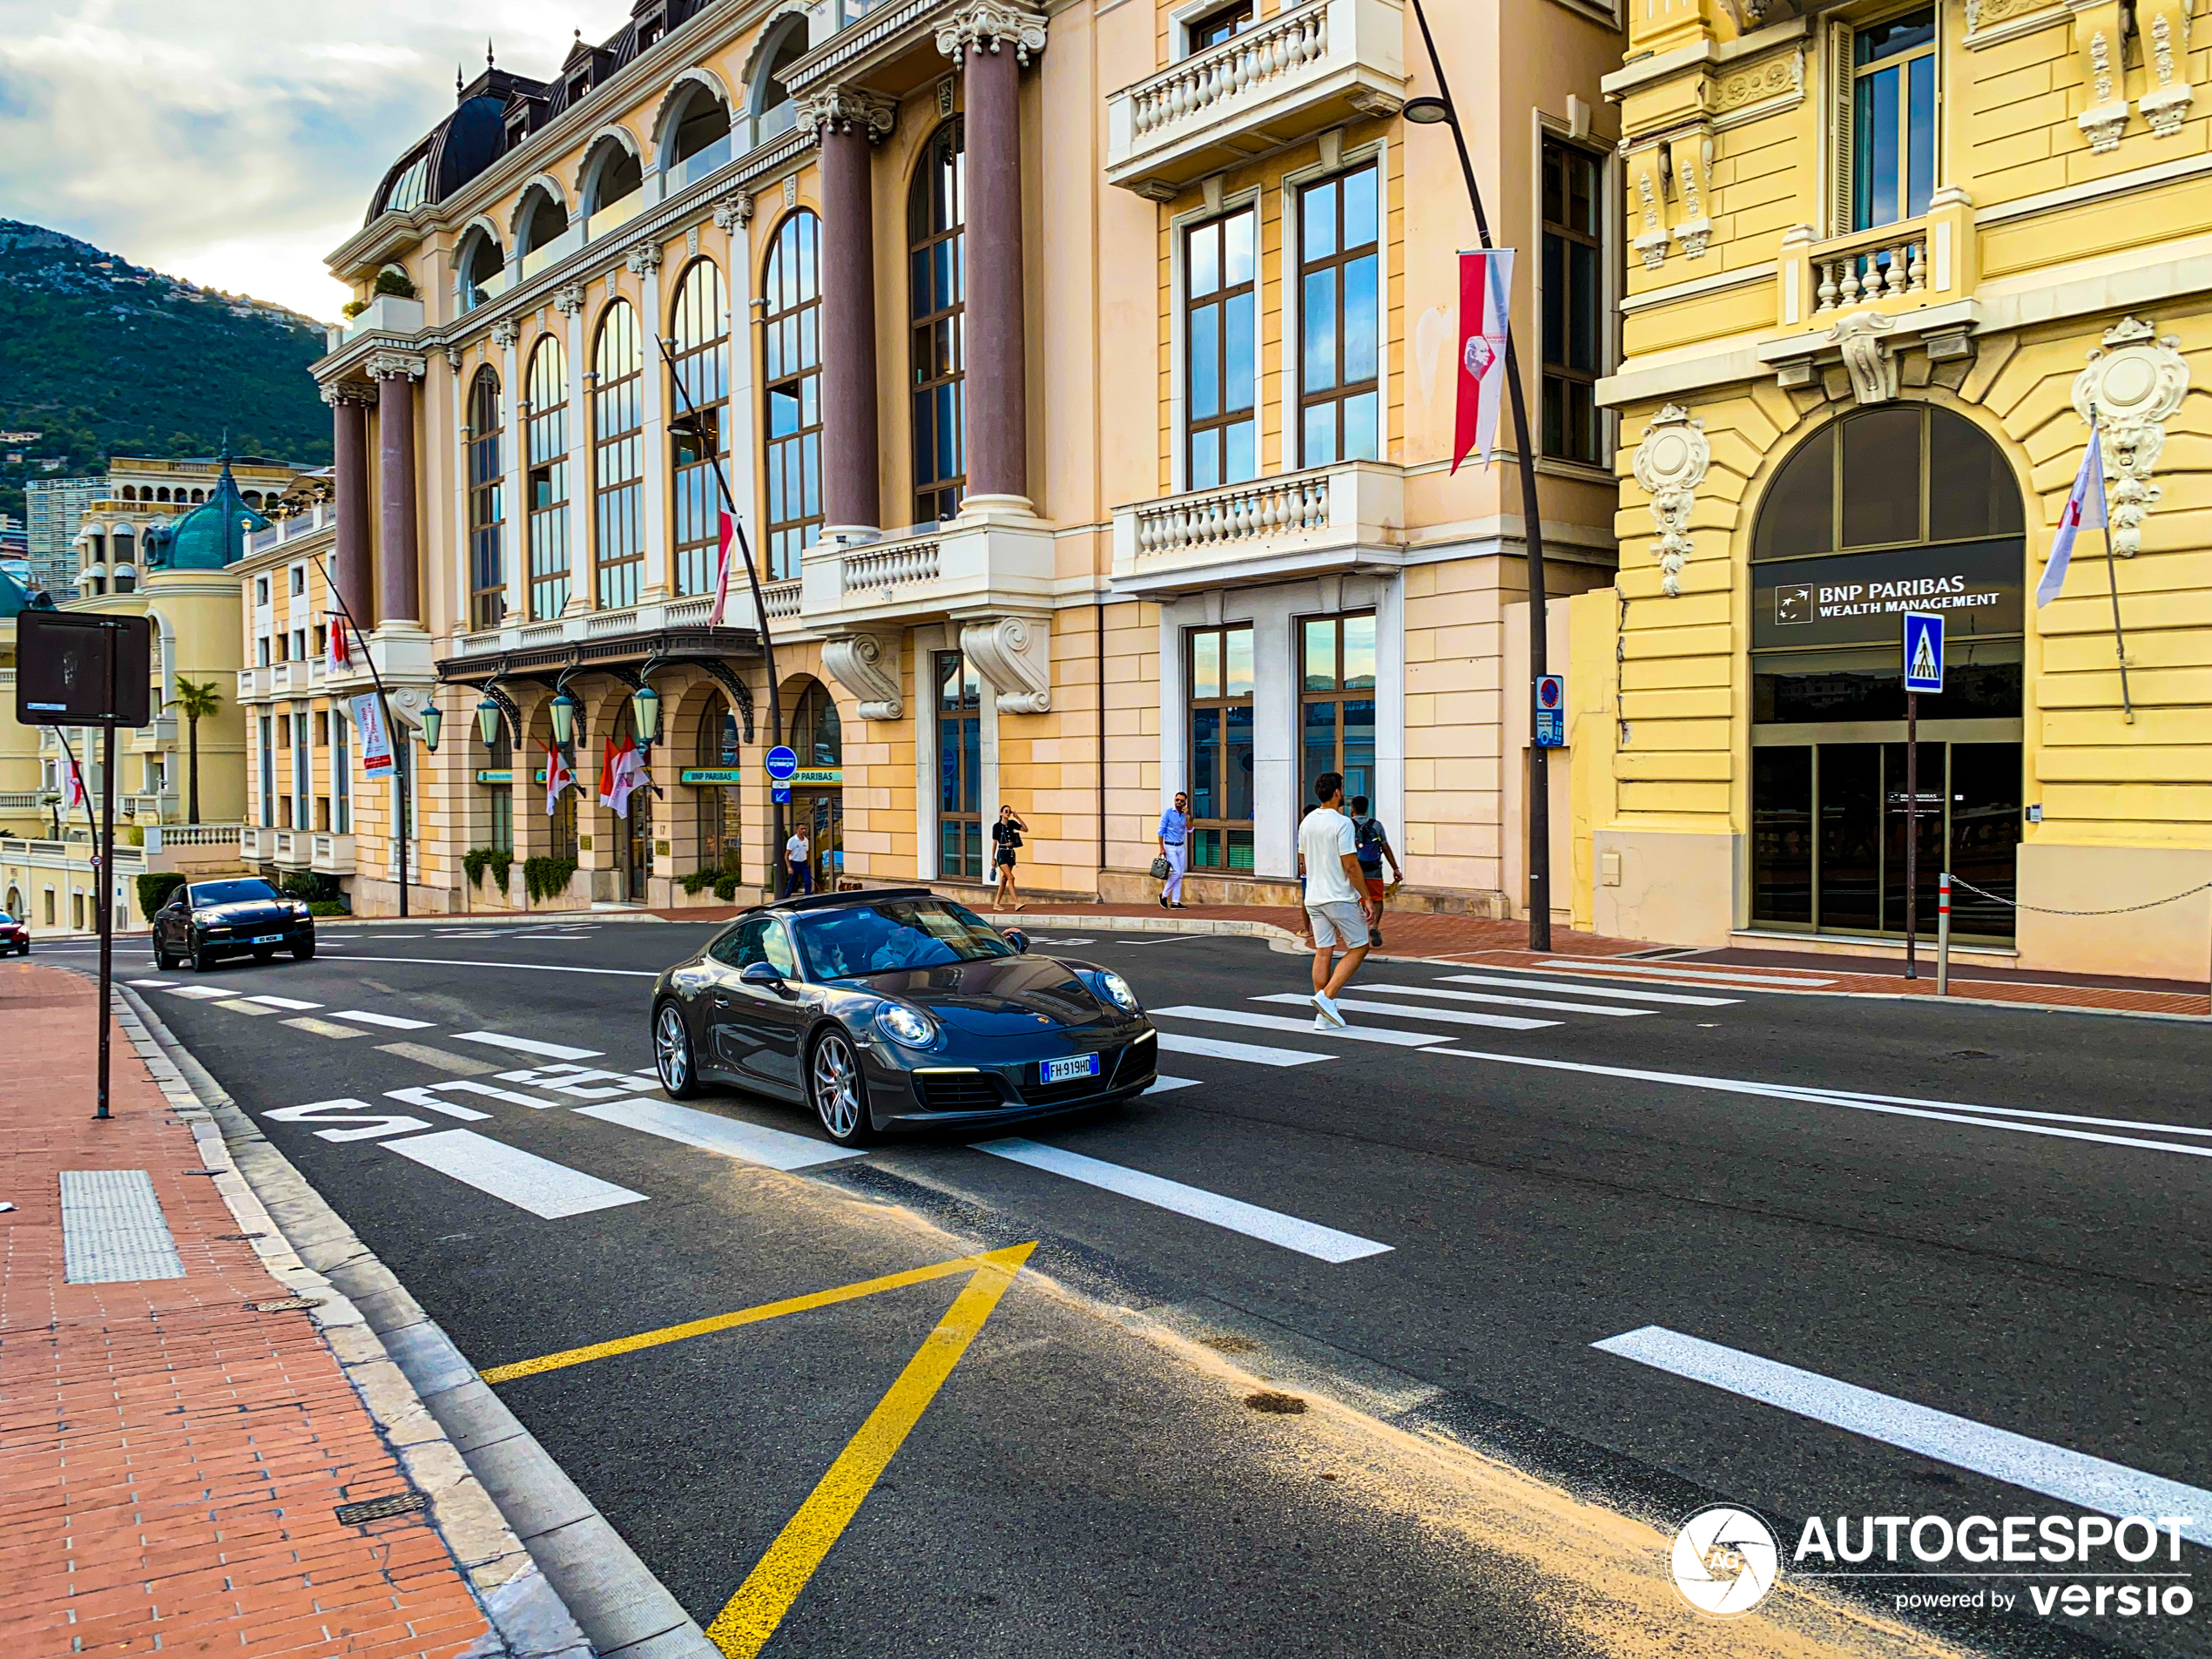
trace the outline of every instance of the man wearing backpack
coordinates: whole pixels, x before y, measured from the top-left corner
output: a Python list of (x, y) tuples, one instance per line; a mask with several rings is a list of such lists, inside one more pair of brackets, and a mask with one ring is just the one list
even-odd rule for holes
[[(1369, 934), (1369, 947), (1379, 947), (1383, 942), (1379, 923), (1390, 886), (1402, 882), (1404, 875), (1388, 840), (1386, 830), (1379, 819), (1370, 815), (1368, 797), (1358, 796), (1350, 800), (1351, 816), (1354, 830), (1355, 853), (1371, 904)], [(1386, 858), (1392, 871), (1392, 883), (1385, 883), (1381, 867)]]

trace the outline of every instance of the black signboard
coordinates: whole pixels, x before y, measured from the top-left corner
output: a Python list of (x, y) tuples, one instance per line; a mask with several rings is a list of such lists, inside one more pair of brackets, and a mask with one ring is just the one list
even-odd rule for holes
[(2024, 629), (2025, 547), (2017, 538), (1769, 562), (1754, 564), (1752, 647), (1764, 650), (1864, 644), (1896, 645), (1906, 611), (1941, 613), (1952, 640), (2020, 634)]
[(139, 728), (151, 723), (151, 622), (147, 617), (38, 610), (24, 610), (17, 617), (17, 721), (24, 725), (116, 725)]

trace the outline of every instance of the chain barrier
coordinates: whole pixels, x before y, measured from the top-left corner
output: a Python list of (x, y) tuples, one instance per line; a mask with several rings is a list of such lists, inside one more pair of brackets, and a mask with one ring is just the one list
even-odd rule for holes
[(1973, 894), (1985, 900), (2018, 910), (2059, 916), (2084, 917), (2128, 914), (2154, 908), (2212, 890), (2212, 880), (2177, 894), (2141, 904), (2103, 909), (2074, 910), (2026, 905), (1977, 887), (1953, 874), (1949, 877), (1952, 888)]

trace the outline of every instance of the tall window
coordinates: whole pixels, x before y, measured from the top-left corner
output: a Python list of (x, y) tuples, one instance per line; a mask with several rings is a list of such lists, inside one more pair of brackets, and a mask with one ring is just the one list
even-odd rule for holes
[(576, 860), (578, 854), (577, 804), (582, 793), (581, 788), (570, 788), (563, 791), (549, 818), (549, 855), (556, 859)]
[(1856, 31), (1853, 37), (1851, 165), (1851, 229), (1867, 229), (1925, 213), (1933, 189), (1936, 106), (1935, 10), (1927, 7)]
[(799, 758), (799, 765), (804, 769), (841, 770), (841, 718), (833, 696), (819, 680), (812, 682), (799, 699), (789, 731), (789, 743)]
[(1373, 164), (1301, 190), (1299, 204), (1301, 466), (1317, 467), (1344, 460), (1379, 458), (1381, 433), (1379, 383), (1380, 324), (1379, 172)]
[(511, 780), (515, 759), (511, 734), (502, 716), (492, 743), (485, 747), (485, 770), (505, 774), (510, 781), (486, 784), (489, 807), (487, 845), (496, 851), (511, 854), (514, 850), (514, 811), (515, 792)]
[[(742, 846), (739, 788), (734, 786), (705, 784), (695, 790), (698, 819), (699, 869), (734, 873), (738, 870)], [(734, 772), (739, 764), (739, 726), (734, 711), (725, 702), (715, 698), (703, 710), (698, 725), (695, 765), (700, 768)]]
[(764, 355), (765, 458), (767, 493), (768, 572), (772, 581), (797, 577), (803, 549), (821, 522), (820, 463), (819, 219), (812, 212), (800, 210), (785, 219), (772, 246), (765, 277)]
[(1195, 53), (1231, 38), (1234, 35), (1251, 27), (1254, 21), (1254, 0), (1232, 0), (1229, 3), (1187, 25), (1189, 50)]
[(713, 589), (718, 555), (721, 498), (716, 468), (726, 438), (728, 314), (726, 289), (721, 271), (711, 260), (700, 259), (687, 267), (676, 291), (671, 347), (676, 387), (670, 398), (674, 438), (671, 456), (675, 550), (674, 589), (678, 595), (701, 595)]
[(260, 817), (261, 828), (275, 827), (274, 718), (265, 713), (259, 719), (259, 747)]
[(303, 705), (296, 705), (291, 721), (293, 742), (292, 788), (293, 799), (293, 824), (304, 830), (312, 827), (312, 734), (310, 717)]
[(531, 618), (546, 621), (558, 617), (567, 605), (570, 585), (568, 461), (569, 452), (569, 376), (565, 349), (557, 335), (547, 334), (533, 350), (527, 378), (528, 417), (526, 480)]
[(620, 609), (637, 603), (645, 556), (642, 510), (642, 402), (643, 341), (637, 313), (625, 300), (611, 303), (600, 324), (594, 360), (597, 385), (592, 397), (597, 605), (603, 609)]
[(1595, 384), (1602, 367), (1603, 292), (1602, 228), (1603, 163), (1599, 155), (1548, 137), (1543, 144), (1542, 316), (1542, 454), (1596, 466), (1603, 462)]
[(1248, 873), (1254, 867), (1252, 818), (1253, 736), (1253, 629), (1247, 625), (1193, 631), (1190, 637), (1191, 867)]
[(908, 220), (915, 523), (943, 522), (956, 516), (964, 490), (964, 126), (957, 118), (941, 126), (929, 142), (910, 188)]
[(981, 678), (960, 652), (939, 653), (935, 658), (940, 781), (939, 819), (941, 876), (980, 880), (983, 874), (981, 807)]
[(504, 525), (503, 411), (498, 376), (488, 368), (479, 370), (471, 388), (468, 444), (470, 513), (469, 543), (470, 614), (472, 629), (497, 627), (505, 614), (506, 591), (502, 543)]
[(1301, 685), (1301, 811), (1312, 804), (1314, 782), (1322, 773), (1333, 770), (1343, 774), (1345, 796), (1374, 795), (1376, 625), (1373, 612), (1305, 619), (1300, 624)]
[(349, 747), (352, 727), (349, 720), (341, 712), (334, 711), (330, 720), (329, 761), (333, 804), (331, 828), (336, 834), (352, 833), (350, 816), (351, 777)]
[(1186, 488), (1197, 490), (1257, 477), (1255, 401), (1255, 210), (1247, 208), (1188, 231), (1185, 244), (1185, 379), (1188, 402)]

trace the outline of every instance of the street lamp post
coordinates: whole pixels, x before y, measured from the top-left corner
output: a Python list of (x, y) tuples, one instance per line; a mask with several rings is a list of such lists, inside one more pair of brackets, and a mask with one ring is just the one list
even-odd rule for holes
[[(1528, 910), (1530, 949), (1541, 952), (1551, 950), (1551, 873), (1548, 749), (1536, 743), (1536, 686), (1548, 672), (1546, 581), (1534, 442), (1509, 315), (1506, 320), (1505, 376), (1514, 422), (1521, 490), (1529, 613), (1529, 684), (1526, 693), (1529, 714)], [(1416, 125), (1446, 125), (1451, 129), (1482, 247), (1494, 246), (1469, 151), (1421, 1), (1412, 0), (1439, 94), (1411, 100), (1400, 113)]]

